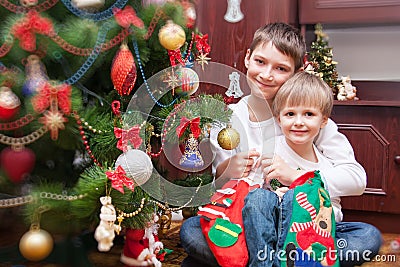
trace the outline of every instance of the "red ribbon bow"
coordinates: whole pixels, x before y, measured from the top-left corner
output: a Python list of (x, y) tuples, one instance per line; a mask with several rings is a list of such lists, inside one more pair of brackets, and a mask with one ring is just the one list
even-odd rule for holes
[(132, 145), (136, 149), (141, 145), (143, 141), (139, 135), (140, 131), (141, 128), (137, 125), (136, 125), (131, 128), (127, 130), (115, 127), (114, 128), (114, 134), (117, 139), (119, 139), (117, 143), (117, 148), (125, 152), (128, 150), (129, 146), (129, 141)]
[(32, 98), (32, 103), (33, 107), (36, 112), (41, 113), (45, 111), (50, 105), (54, 103), (58, 104), (58, 108), (65, 114), (69, 114), (71, 111), (71, 86), (67, 84), (63, 84), (55, 86), (52, 86), (50, 83), (46, 82), (43, 86), (39, 93)]
[(137, 16), (135, 11), (132, 6), (127, 5), (124, 9), (114, 8), (112, 9), (116, 21), (120, 26), (124, 28), (128, 28), (131, 24), (139, 28), (143, 28), (144, 24), (142, 20), (138, 17)]
[(26, 15), (26, 16), (16, 22), (11, 29), (11, 33), (19, 40), (19, 44), (21, 48), (27, 51), (34, 51), (36, 48), (36, 33), (42, 34), (48, 36), (53, 34), (54, 30), (52, 21), (46, 18), (40, 16), (38, 12), (34, 10), (30, 10)]
[(201, 132), (201, 130), (199, 126), (200, 122), (200, 117), (193, 118), (192, 120), (187, 119), (186, 117), (182, 117), (181, 120), (180, 125), (176, 128), (176, 132), (179, 138), (180, 137), (181, 137), (185, 131), (188, 126), (190, 126), (191, 133), (192, 133), (195, 138), (198, 138)]
[(196, 35), (195, 37), (196, 47), (199, 52), (199, 53), (204, 54), (202, 53), (208, 54), (210, 51), (210, 47), (208, 43), (208, 34), (201, 36), (197, 34)]
[(176, 66), (176, 61), (177, 61), (183, 65), (185, 64), (183, 59), (182, 58), (181, 51), (178, 49), (174, 50), (168, 50), (168, 54), (170, 59), (171, 66)]
[(123, 168), (119, 165), (115, 171), (109, 171), (105, 173), (107, 177), (111, 180), (112, 186), (115, 189), (119, 191), (123, 194), (124, 194), (124, 190), (123, 186), (125, 186), (131, 190), (133, 191), (134, 189), (134, 184), (133, 180), (127, 177), (125, 172)]

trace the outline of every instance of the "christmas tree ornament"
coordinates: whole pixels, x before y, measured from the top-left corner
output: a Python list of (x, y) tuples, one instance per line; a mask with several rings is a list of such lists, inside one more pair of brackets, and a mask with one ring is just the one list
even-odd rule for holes
[(195, 93), (199, 87), (199, 77), (198, 75), (193, 69), (185, 67), (180, 67), (175, 73), (179, 80), (179, 86), (175, 87), (173, 92), (181, 96), (187, 96), (191, 95)]
[(111, 73), (111, 79), (113, 83), (115, 89), (117, 90), (118, 94), (122, 96), (130, 94), (135, 84), (137, 76), (136, 66), (133, 55), (129, 49), (128, 44), (122, 44), (119, 50), (116, 54), (112, 62)]
[(141, 185), (147, 182), (150, 178), (153, 171), (153, 166), (150, 157), (144, 152), (140, 150), (136, 149), (130, 149), (119, 156), (116, 161), (115, 168), (121, 166), (126, 172), (127, 176), (133, 179), (137, 185)]
[(187, 0), (183, 0), (182, 3), (183, 8), (184, 10), (184, 14), (186, 21), (186, 27), (191, 28), (195, 25), (196, 17), (196, 12), (195, 8), (193, 4)]
[(24, 180), (25, 176), (31, 172), (34, 168), (35, 162), (36, 157), (34, 153), (31, 149), (24, 147), (14, 148), (16, 147), (6, 147), (1, 151), (0, 156), (0, 163), (2, 168), (6, 174), (13, 183), (20, 183)]
[(190, 120), (184, 116), (183, 116), (180, 121), (180, 123), (176, 129), (176, 133), (178, 137), (182, 137), (184, 134), (186, 130), (189, 126), (190, 133), (194, 138), (198, 138), (199, 137), (201, 133), (200, 122), (200, 117), (196, 117)]
[(49, 256), (53, 249), (53, 243), (54, 245), (53, 239), (50, 234), (46, 231), (42, 229), (37, 225), (32, 224), (31, 228), (28, 232), (24, 234), (20, 240), (19, 245), (19, 249), (23, 257), (30, 261), (40, 261), (44, 259)]
[(231, 23), (235, 23), (238, 22), (244, 18), (244, 16), (242, 12), (241, 11), (240, 6), (241, 0), (227, 0), (228, 4), (227, 10), (225, 15), (224, 18), (227, 21)]
[(143, 141), (140, 135), (141, 126), (137, 125), (136, 125), (128, 129), (124, 129), (116, 127), (114, 127), (114, 134), (115, 136), (118, 140), (117, 144), (117, 148), (125, 152), (132, 147), (136, 149), (139, 148)]
[(111, 180), (111, 186), (116, 190), (117, 190), (123, 194), (125, 193), (124, 190), (124, 186), (133, 191), (135, 186), (133, 180), (130, 178), (126, 176), (126, 173), (122, 166), (117, 166), (115, 170), (116, 171), (109, 171), (105, 172), (106, 175), (109, 180)]
[(185, 63), (185, 67), (189, 68), (193, 68), (194, 64), (194, 57), (192, 52), (188, 53), (190, 54), (184, 53), (183, 56), (186, 60), (184, 63)]
[(196, 49), (198, 50), (198, 54), (196, 60), (199, 65), (201, 65), (203, 71), (204, 69), (204, 65), (209, 63), (207, 62), (212, 58), (207, 57), (207, 56), (210, 52), (211, 49), (208, 43), (208, 34), (202, 35), (198, 35), (197, 33), (195, 37)]
[(74, 6), (80, 9), (84, 9), (89, 11), (92, 10), (97, 10), (103, 7), (105, 3), (105, 1), (103, 0), (73, 0), (71, 1)]
[(64, 123), (68, 121), (68, 119), (64, 117), (64, 114), (69, 115), (71, 111), (71, 96), (72, 90), (70, 85), (66, 84), (56, 84), (45, 82), (40, 92), (31, 99), (32, 105), (35, 111), (39, 113), (43, 113), (43, 117), (39, 118), (38, 121), (46, 126), (46, 129), (50, 131), (50, 133), (52, 140), (57, 140), (59, 131), (65, 129)]
[(38, 4), (38, 0), (20, 0), (20, 4), (25, 7), (32, 7)]
[(202, 69), (203, 71), (204, 69), (204, 65), (208, 65), (208, 61), (212, 59), (206, 56), (209, 54), (200, 53), (197, 57), (196, 60), (199, 65), (201, 65)]
[(234, 149), (238, 146), (240, 141), (240, 137), (239, 133), (235, 129), (230, 126), (232, 125), (228, 125), (227, 127), (221, 130), (218, 134), (217, 139), (218, 143), (223, 149), (230, 150)]
[(15, 117), (16, 115), (19, 111), (21, 102), (20, 101), (18, 97), (12, 92), (10, 88), (3, 86), (1, 87), (0, 88), (0, 120), (7, 121)]
[(185, 43), (186, 39), (186, 35), (184, 29), (180, 26), (172, 21), (173, 20), (168, 20), (166, 24), (161, 28), (158, 35), (160, 44), (165, 48), (168, 50), (174, 50), (172, 51), (179, 49)]
[(179, 165), (183, 167), (185, 169), (191, 170), (195, 170), (200, 168), (204, 166), (204, 162), (199, 150), (199, 146), (197, 138), (195, 138), (193, 134), (189, 134), (189, 138), (187, 140), (185, 144), (185, 148), (184, 153), (181, 158), (179, 162)]
[(128, 28), (131, 24), (132, 25), (139, 28), (143, 28), (144, 24), (142, 20), (137, 16), (135, 11), (132, 6), (128, 5), (123, 9), (121, 9), (114, 7), (113, 9), (114, 17), (116, 21), (120, 26), (124, 28)]
[(98, 243), (98, 250), (102, 252), (109, 251), (113, 245), (113, 241), (115, 237), (115, 232), (119, 233), (122, 227), (113, 223), (117, 220), (116, 211), (112, 203), (112, 198), (109, 196), (103, 196), (99, 198), (102, 205), (100, 212), (100, 220), (99, 224), (96, 229), (94, 235), (95, 238)]
[(39, 92), (46, 82), (49, 80), (45, 66), (37, 55), (29, 55), (25, 67), (26, 78), (22, 88), (22, 93), (26, 96), (30, 96), (35, 94)]
[(19, 46), (23, 49), (29, 52), (32, 52), (36, 50), (36, 34), (48, 36), (52, 36), (56, 34), (54, 30), (53, 24), (51, 20), (45, 17), (40, 16), (39, 12), (35, 9), (31, 9), (13, 25), (10, 32), (15, 38), (19, 40)]
[(228, 90), (225, 93), (225, 95), (229, 97), (240, 98), (244, 94), (241, 89), (240, 86), (240, 76), (238, 72), (234, 71), (230, 74), (229, 73), (229, 78), (230, 82)]
[(131, 266), (148, 266), (161, 267), (162, 265), (161, 261), (164, 255), (163, 251), (164, 245), (159, 239), (158, 234), (158, 229), (159, 227), (158, 222), (159, 218), (155, 213), (152, 220), (148, 223), (144, 229), (127, 229), (125, 237), (126, 237), (124, 246), (123, 251), (120, 258), (120, 261), (125, 264), (126, 267)]

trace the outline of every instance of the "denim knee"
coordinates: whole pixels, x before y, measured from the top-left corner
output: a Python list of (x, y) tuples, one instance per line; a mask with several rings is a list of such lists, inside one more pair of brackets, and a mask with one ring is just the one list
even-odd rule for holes
[(253, 210), (257, 209), (274, 209), (276, 208), (279, 201), (278, 197), (274, 192), (267, 190), (259, 188), (249, 192), (245, 199), (245, 209)]

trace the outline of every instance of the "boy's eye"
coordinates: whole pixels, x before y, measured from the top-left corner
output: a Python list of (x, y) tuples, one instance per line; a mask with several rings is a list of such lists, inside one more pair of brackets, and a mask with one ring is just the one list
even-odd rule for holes
[(294, 112), (288, 112), (287, 111), (286, 116), (294, 116)]
[(260, 64), (263, 64), (265, 62), (263, 60), (259, 59), (255, 59), (256, 62)]
[(277, 67), (278, 70), (284, 72), (286, 72), (288, 70), (284, 67)]
[(312, 116), (315, 114), (312, 112), (306, 112), (305, 115), (308, 116)]

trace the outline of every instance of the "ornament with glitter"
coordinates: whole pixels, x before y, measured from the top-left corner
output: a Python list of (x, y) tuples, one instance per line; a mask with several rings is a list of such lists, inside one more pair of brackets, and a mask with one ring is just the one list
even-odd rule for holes
[(126, 44), (122, 44), (119, 50), (115, 56), (112, 63), (111, 72), (111, 79), (114, 85), (114, 87), (117, 91), (119, 95), (123, 96), (124, 95), (129, 95), (134, 87), (136, 81), (137, 75), (136, 66), (133, 55)]
[(204, 163), (203, 159), (200, 153), (199, 148), (198, 140), (195, 138), (193, 134), (189, 134), (189, 137), (186, 142), (185, 147), (184, 153), (181, 158), (179, 162), (180, 166), (181, 166), (186, 169), (191, 170), (195, 170), (200, 168), (203, 167)]

